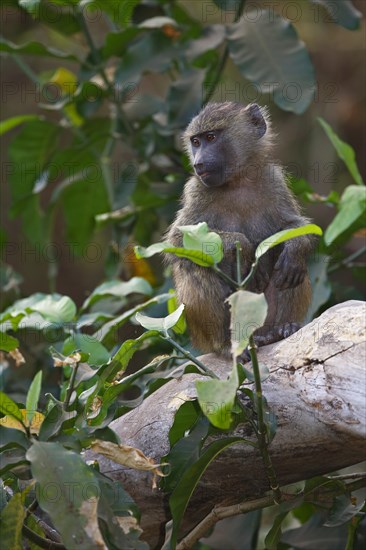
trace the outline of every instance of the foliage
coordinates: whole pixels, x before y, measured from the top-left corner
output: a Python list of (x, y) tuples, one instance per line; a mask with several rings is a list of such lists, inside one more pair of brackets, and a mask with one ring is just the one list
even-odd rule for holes
[[(57, 293), (57, 257), (49, 257), (50, 292), (19, 297), (20, 276), (7, 264), (1, 266), (1, 284), (6, 292), (6, 306), (0, 316), (0, 349), (5, 367), (12, 361), (19, 367), (32, 356), (38, 369), (25, 396), (0, 392), (1, 477), (0, 495), (3, 542), (6, 548), (22, 548), (23, 536), (34, 546), (58, 547), (58, 535), (51, 529), (45, 532), (36, 520), (40, 509), (47, 514), (66, 548), (73, 548), (77, 536), (78, 548), (148, 548), (140, 539), (139, 508), (120, 484), (99, 473), (97, 464), (87, 464), (79, 453), (92, 446), (122, 464), (151, 471), (153, 484), (157, 475), (168, 493), (173, 523), (167, 525), (166, 549), (175, 547), (186, 506), (205, 469), (224, 448), (239, 442), (259, 447), (272, 487), (276, 486), (269, 455), (270, 443), (276, 432), (275, 421), (259, 388), (263, 371), (252, 353), (253, 373), (236, 362), (252, 335), (233, 343), (233, 370), (228, 380), (221, 381), (194, 356), (185, 330), (184, 307), (175, 303), (167, 282), (157, 291), (159, 277), (151, 266), (149, 258), (162, 251), (184, 257), (221, 275), (222, 241), (205, 223), (180, 228), (184, 236), (182, 249), (156, 242), (172, 215), (174, 202), (186, 177), (187, 160), (175, 138), (204, 102), (212, 98), (230, 58), (241, 75), (279, 107), (297, 114), (304, 112), (313, 100), (316, 86), (315, 71), (306, 47), (291, 22), (261, 5), (254, 13), (244, 0), (212, 0), (206, 20), (192, 16), (185, 3), (174, 0), (139, 1), (9, 0), (6, 4), (43, 28), (43, 38), (15, 44), (2, 37), (0, 50), (20, 66), (40, 94), (36, 112), (21, 114), (1, 122), (0, 134), (15, 131), (10, 143), (8, 181), (11, 193), (11, 216), (22, 220), (24, 237), (35, 247), (51, 248), (58, 236), (58, 219), (62, 216), (65, 229), (64, 242), (80, 255), (96, 236), (106, 232), (109, 241), (104, 259), (107, 278), (78, 307), (71, 298)], [(363, 228), (366, 205), (365, 189), (352, 148), (338, 137), (324, 120), (319, 121), (352, 179), (341, 195), (318, 196), (306, 181), (289, 178), (292, 189), (302, 200), (332, 208), (336, 214), (320, 241), (318, 258), (313, 263), (314, 293), (311, 316), (332, 299), (332, 273), (346, 267), (362, 276), (365, 266), (354, 263), (365, 249), (346, 257), (343, 249), (355, 233)], [(179, 408), (170, 435), (169, 474), (138, 450), (124, 446), (108, 424), (130, 410), (177, 374), (176, 366), (189, 359), (186, 370), (206, 375), (197, 385), (198, 399)], [(348, 541), (355, 540), (364, 509), (353, 504), (345, 483), (324, 478), (311, 479), (288, 503), (281, 503), (265, 542), (267, 548), (284, 548), (315, 535), (323, 548), (325, 528), (350, 523)], [(301, 234), (322, 234), (317, 226), (311, 225), (277, 234), (258, 245), (253, 268), (243, 281), (227, 281), (236, 292), (230, 297), (233, 324), (247, 311), (246, 324), (261, 324), (266, 306), (263, 297), (243, 290), (255, 271), (258, 260), (268, 249)], [(352, 31), (359, 27), (360, 15), (349, 0), (328, 1), (317, 0), (336, 23)], [(255, 442), (230, 436), (227, 432), (239, 423), (250, 423), (258, 437)], [(330, 489), (329, 514), (313, 513), (318, 502), (313, 493), (325, 487)], [(244, 390), (252, 408), (242, 408), (237, 393), (245, 378), (255, 385)], [(53, 69), (38, 74), (32, 67), (36, 56), (48, 59)], [(292, 514), (303, 526), (282, 534), (283, 521)], [(148, 330), (133, 338), (125, 338), (123, 330), (130, 324), (139, 332), (139, 324)], [(249, 533), (254, 546), (261, 516), (255, 513)], [(50, 371), (56, 372), (58, 387), (44, 395)], [(211, 411), (204, 407), (214, 393), (223, 407)], [(292, 99), (289, 83), (296, 81), (301, 91), (300, 98)], [(11, 250), (12, 240), (1, 232), (2, 250)], [(143, 352), (145, 365), (138, 370), (132, 361)], [(209, 14), (220, 15), (221, 24), (209, 23)], [(152, 81), (157, 82), (158, 93), (145, 92)], [(131, 243), (136, 243), (137, 259), (130, 256)], [(220, 433), (221, 438), (213, 442), (208, 437)]]

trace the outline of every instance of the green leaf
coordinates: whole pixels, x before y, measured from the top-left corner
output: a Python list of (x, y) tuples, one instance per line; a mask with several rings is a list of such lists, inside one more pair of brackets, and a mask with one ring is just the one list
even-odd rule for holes
[(2, 451), (18, 447), (26, 449), (30, 446), (30, 442), (25, 433), (19, 429), (11, 428), (0, 425), (0, 447), (1, 453)]
[(274, 520), (273, 524), (265, 539), (265, 545), (266, 549), (271, 550), (277, 550), (280, 540), (282, 533), (281, 527), (284, 520), (287, 516), (289, 512), (287, 511), (277, 515)]
[(104, 324), (94, 335), (101, 341), (105, 343), (112, 338), (118, 328), (124, 324), (139, 311), (145, 309), (151, 305), (156, 304), (160, 304), (166, 302), (169, 298), (171, 294), (165, 293), (167, 294), (159, 295), (143, 303), (138, 305), (131, 309), (124, 312), (119, 316)]
[(196, 381), (196, 386), (198, 401), (202, 410), (205, 415), (215, 427), (225, 430), (229, 429), (232, 423), (232, 413), (236, 397), (236, 393), (239, 385), (239, 380), (237, 368), (235, 364), (228, 380), (209, 380), (205, 381), (201, 380)]
[(158, 253), (168, 253), (173, 254), (179, 257), (185, 258), (201, 266), (205, 267), (209, 267), (213, 266), (215, 262), (211, 256), (205, 253), (200, 250), (189, 250), (185, 248), (178, 248), (168, 243), (156, 243), (146, 248), (139, 246), (134, 246), (135, 254), (137, 259), (145, 258), (149, 258)]
[(327, 273), (329, 264), (329, 257), (325, 255), (316, 255), (316, 261), (310, 262), (309, 269), (312, 291), (312, 299), (306, 318), (305, 322), (309, 322), (314, 318), (316, 313), (320, 308), (324, 304), (328, 301), (331, 295), (332, 289)]
[(67, 59), (76, 61), (78, 59), (75, 55), (61, 51), (51, 47), (45, 47), (42, 43), (34, 41), (29, 42), (21, 45), (17, 45), (3, 38), (0, 38), (0, 51), (7, 53), (14, 54), (25, 54), (50, 57), (61, 59)]
[(26, 516), (26, 511), (23, 504), (21, 493), (16, 493), (1, 512), (0, 518), (1, 520), (1, 530), (2, 546), (4, 549), (19, 550), (23, 550), (23, 544), (22, 529), (24, 520)]
[(46, 319), (52, 322), (69, 322), (73, 320), (76, 314), (76, 304), (67, 296), (62, 296), (58, 294), (53, 294), (51, 295), (47, 295), (38, 302), (32, 305), (31, 309), (39, 313)]
[(278, 106), (285, 110), (300, 114), (308, 108), (313, 99), (316, 85), (314, 69), (304, 43), (299, 39), (296, 31), (290, 22), (271, 11), (258, 8), (254, 11), (247, 12), (245, 18), (227, 27), (228, 31), (228, 42), (230, 55), (234, 63), (238, 68), (243, 76), (258, 86), (262, 93), (270, 93)]
[(340, 139), (335, 133), (329, 124), (325, 120), (320, 117), (317, 118), (319, 122), (325, 131), (328, 137), (335, 149), (339, 158), (345, 163), (355, 182), (359, 185), (364, 185), (362, 178), (355, 160), (355, 153), (352, 147), (348, 144)]
[(40, 395), (42, 380), (42, 371), (39, 371), (35, 376), (28, 391), (26, 401), (26, 407), (27, 413), (26, 413), (29, 424), (31, 424), (34, 414), (37, 410), (39, 397)]
[(0, 136), (11, 130), (21, 124), (28, 121), (33, 120), (39, 120), (39, 117), (36, 115), (19, 115), (3, 121), (0, 121)]
[(207, 419), (201, 413), (198, 407), (198, 418), (196, 413), (196, 422), (187, 435), (188, 427), (186, 429), (181, 438), (172, 447), (167, 456), (161, 462), (167, 462), (171, 465), (171, 470), (168, 477), (163, 480), (163, 488), (164, 492), (172, 492), (180, 481), (185, 471), (194, 463), (199, 459), (203, 444), (208, 434), (210, 425)]
[(223, 256), (223, 250), (222, 241), (219, 235), (214, 232), (209, 232), (208, 227), (206, 222), (202, 222), (195, 225), (178, 226), (178, 228), (183, 234), (183, 244), (186, 249), (201, 251), (203, 259), (206, 256), (216, 264), (222, 260)]
[(207, 447), (201, 456), (191, 467), (186, 470), (171, 496), (169, 500), (169, 504), (173, 519), (173, 529), (171, 535), (170, 548), (175, 548), (180, 525), (188, 503), (198, 482), (211, 462), (224, 450), (228, 447), (237, 443), (244, 442), (242, 438), (238, 437), (231, 437), (229, 438), (224, 438), (214, 442)]
[(5, 394), (1, 391), (0, 392), (0, 412), (6, 415), (12, 416), (14, 418), (18, 420), (23, 424), (23, 418), (21, 413), (20, 410), (15, 402)]
[(102, 58), (105, 60), (113, 56), (121, 57), (124, 55), (129, 44), (141, 31), (141, 30), (135, 27), (131, 27), (121, 31), (112, 31), (108, 33), (105, 37), (104, 44), (101, 51)]
[(257, 294), (243, 290), (239, 290), (231, 295), (228, 299), (231, 309), (231, 320), (230, 324), (232, 352), (235, 357), (238, 357), (245, 349), (249, 343), (249, 339), (255, 330), (263, 326), (265, 320), (267, 315), (267, 303), (264, 294)]
[[(182, 313), (178, 321), (173, 328), (173, 331), (177, 334), (183, 334), (186, 332), (187, 328), (184, 313)], [(172, 288), (169, 292), (171, 294), (171, 298), (168, 301), (167, 305), (168, 309), (168, 313), (170, 314), (174, 312), (178, 309), (179, 305), (176, 297), (175, 292)]]
[(185, 437), (186, 432), (191, 429), (193, 425), (197, 422), (198, 417), (202, 414), (196, 400), (191, 401), (184, 401), (180, 407), (177, 410), (174, 417), (174, 421), (169, 431), (169, 440), (171, 449), (181, 438)]
[(225, 30), (225, 25), (215, 24), (204, 27), (201, 32), (202, 32), (201, 36), (193, 39), (188, 42), (185, 48), (185, 55), (188, 60), (191, 61), (195, 59), (205, 53), (213, 50), (217, 48), (221, 45), (224, 40), (226, 35)]
[(79, 550), (86, 550), (105, 546), (98, 526), (97, 509), (100, 491), (98, 482), (92, 469), (88, 467), (79, 455), (66, 449), (58, 443), (44, 442), (34, 442), (26, 454), (27, 459), (31, 462), (32, 473), (37, 482), (38, 488), (37, 494), (40, 506), (50, 517), (55, 527), (60, 533), (63, 544), (69, 548), (74, 548), (76, 539)]
[(167, 333), (169, 329), (175, 326), (179, 321), (184, 309), (184, 304), (181, 304), (174, 312), (167, 316), (163, 318), (153, 318), (136, 312), (136, 321), (148, 330), (155, 330), (161, 332)]
[(15, 349), (19, 346), (19, 341), (15, 338), (2, 331), (0, 331), (0, 350), (7, 352), (11, 351)]
[(89, 365), (97, 365), (99, 366), (108, 363), (110, 358), (110, 354), (106, 348), (93, 336), (85, 334), (75, 334), (65, 340), (62, 351), (65, 355), (69, 355), (78, 350), (90, 356), (87, 361)]
[(340, 200), (339, 207), (339, 211), (326, 230), (324, 237), (324, 240), (327, 245), (331, 244), (339, 237), (349, 229), (353, 229), (352, 226), (359, 221), (361, 222), (361, 227), (364, 226), (364, 218), (366, 210), (366, 186), (350, 185), (345, 190)]
[(108, 281), (98, 286), (87, 299), (82, 306), (82, 310), (86, 309), (96, 302), (106, 297), (113, 296), (119, 298), (123, 298), (133, 293), (137, 293), (145, 295), (152, 295), (152, 287), (146, 280), (141, 277), (134, 277), (126, 282), (122, 282), (119, 280), (114, 280)]
[(275, 246), (293, 238), (309, 234), (322, 235), (322, 231), (320, 227), (314, 224), (308, 224), (303, 226), (291, 229), (287, 229), (274, 234), (269, 237), (260, 243), (257, 248), (255, 254), (255, 259), (258, 260), (262, 256), (270, 249)]
[[(362, 13), (356, 9), (351, 0), (309, 0), (315, 4), (324, 6), (330, 15), (334, 22), (342, 26), (347, 29), (352, 30), (357, 30), (360, 26), (360, 22), (362, 18)], [(317, 17), (314, 21), (318, 21)]]

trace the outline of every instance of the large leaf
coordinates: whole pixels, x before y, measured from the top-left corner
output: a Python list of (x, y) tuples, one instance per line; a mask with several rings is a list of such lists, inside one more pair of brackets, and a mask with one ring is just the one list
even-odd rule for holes
[(13, 117), (0, 122), (0, 135), (2, 135), (7, 132), (21, 124), (22, 124), (31, 120), (39, 120), (39, 117), (36, 115), (20, 115)]
[(22, 527), (26, 515), (26, 511), (23, 504), (21, 493), (16, 493), (10, 500), (2, 511), (0, 516), (1, 524), (1, 530), (2, 546), (4, 549), (19, 550), (23, 549)]
[(228, 26), (228, 40), (230, 55), (244, 77), (256, 84), (263, 93), (273, 94), (273, 98), (276, 104), (283, 109), (301, 114), (308, 108), (314, 96), (316, 84), (313, 66), (303, 42), (298, 38), (296, 30), (289, 21), (270, 11), (258, 8), (254, 11), (248, 12), (243, 20)]
[(39, 503), (42, 509), (47, 512), (56, 528), (59, 532), (66, 547), (75, 548), (75, 540), (79, 541), (77, 545), (80, 550), (89, 550), (93, 548), (104, 548), (105, 546), (98, 526), (97, 509), (100, 491), (98, 482), (91, 468), (88, 467), (80, 456), (66, 449), (58, 443), (42, 442), (34, 442), (26, 455), (31, 464), (32, 473), (37, 482), (38, 488), (37, 494)]
[(263, 256), (269, 249), (293, 238), (310, 234), (322, 235), (322, 231), (320, 227), (314, 224), (308, 224), (297, 228), (287, 229), (279, 232), (272, 235), (263, 241), (258, 245), (256, 250), (255, 255), (256, 260)]
[(119, 280), (114, 280), (108, 281), (98, 286), (87, 299), (83, 304), (82, 309), (85, 309), (89, 307), (94, 303), (106, 297), (113, 296), (117, 298), (123, 298), (133, 293), (137, 293), (145, 295), (151, 295), (152, 291), (151, 285), (144, 279), (140, 277), (134, 277), (125, 283)]
[(97, 365), (99, 366), (107, 363), (110, 358), (110, 354), (108, 351), (97, 339), (90, 335), (77, 333), (65, 340), (62, 352), (66, 355), (69, 355), (78, 350), (89, 355), (89, 357), (87, 361), (89, 365)]
[(328, 245), (332, 244), (333, 242), (356, 223), (360, 221), (360, 227), (364, 226), (364, 218), (366, 210), (366, 186), (350, 185), (345, 190), (341, 198), (339, 205), (339, 211), (327, 229), (324, 236), (325, 243)]
[(266, 550), (277, 550), (280, 540), (282, 533), (282, 524), (289, 512), (285, 511), (286, 512), (279, 513), (275, 518), (272, 526), (265, 539), (265, 546)]
[(149, 258), (158, 253), (166, 253), (173, 254), (179, 257), (185, 258), (201, 266), (205, 267), (209, 267), (214, 265), (214, 260), (212, 256), (202, 251), (202, 249), (194, 250), (183, 248), (178, 248), (168, 243), (156, 243), (146, 248), (139, 246), (135, 246), (134, 250), (137, 258)]
[(182, 303), (174, 312), (163, 318), (157, 318), (149, 317), (140, 313), (136, 313), (136, 321), (148, 330), (155, 330), (166, 333), (177, 324), (182, 314), (184, 309), (184, 305)]
[(264, 294), (257, 294), (243, 290), (239, 290), (231, 295), (228, 299), (231, 309), (231, 324), (230, 322), (232, 353), (237, 358), (245, 349), (248, 345), (250, 337), (254, 331), (263, 325), (267, 315), (267, 303)]
[(325, 131), (332, 144), (336, 150), (338, 157), (343, 160), (353, 178), (358, 185), (364, 185), (362, 178), (357, 165), (355, 157), (355, 153), (352, 147), (348, 144), (340, 139), (335, 133), (331, 127), (326, 121), (319, 117), (318, 119), (321, 125)]
[[(315, 9), (317, 9), (319, 5), (323, 6), (328, 12), (332, 20), (336, 23), (350, 30), (355, 30), (359, 28), (362, 15), (362, 13), (356, 9), (351, 0), (309, 0), (315, 4), (316, 4)], [(314, 11), (314, 22), (329, 22), (321, 13)]]
[(0, 331), (0, 350), (7, 352), (12, 351), (18, 347), (19, 345), (19, 341), (15, 338), (7, 334), (6, 332)]
[(228, 380), (206, 380), (208, 381), (198, 380), (196, 383), (197, 394), (199, 403), (202, 410), (205, 415), (215, 427), (225, 430), (229, 429), (232, 423), (232, 413), (239, 383), (239, 379), (238, 374), (237, 367), (235, 364)]
[(21, 422), (23, 422), (23, 418), (20, 410), (16, 403), (4, 393), (0, 391), (0, 412), (6, 416), (10, 416)]
[(26, 409), (27, 413), (26, 413), (29, 424), (31, 424), (35, 413), (37, 410), (38, 402), (40, 394), (42, 381), (42, 371), (39, 371), (35, 376), (28, 391), (26, 401)]
[(169, 504), (173, 519), (173, 527), (170, 541), (162, 547), (166, 550), (175, 548), (178, 533), (181, 522), (188, 503), (197, 484), (205, 471), (209, 465), (216, 457), (220, 453), (230, 446), (237, 443), (243, 442), (242, 438), (238, 437), (231, 437), (229, 438), (224, 438), (214, 442), (207, 447), (199, 459), (193, 463), (191, 467), (186, 470), (169, 500)]
[(218, 25), (210, 25), (202, 29), (202, 36), (198, 38), (193, 39), (186, 45), (185, 50), (185, 55), (189, 61), (191, 61), (196, 58), (209, 51), (219, 47), (225, 38), (225, 26), (217, 24)]
[(220, 237), (217, 233), (209, 231), (206, 221), (193, 225), (179, 226), (178, 228), (183, 234), (183, 243), (185, 248), (187, 249), (200, 251), (205, 258), (206, 254), (215, 264), (219, 263), (223, 257), (223, 250), (222, 241)]

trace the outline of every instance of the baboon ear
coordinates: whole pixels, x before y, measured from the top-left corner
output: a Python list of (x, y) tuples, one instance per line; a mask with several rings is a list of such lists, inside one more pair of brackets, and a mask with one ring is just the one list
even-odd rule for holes
[(258, 139), (262, 137), (266, 132), (267, 125), (259, 106), (256, 104), (249, 104), (245, 111), (250, 121), (256, 130), (257, 135)]

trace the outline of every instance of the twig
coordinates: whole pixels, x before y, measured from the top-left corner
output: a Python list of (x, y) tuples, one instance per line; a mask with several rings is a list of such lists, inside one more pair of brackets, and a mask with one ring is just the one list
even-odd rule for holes
[(251, 357), (255, 384), (256, 405), (258, 420), (258, 443), (266, 471), (267, 476), (273, 493), (275, 503), (279, 504), (282, 499), (282, 495), (279, 486), (276, 473), (272, 463), (268, 448), (269, 444), (267, 433), (267, 427), (264, 420), (264, 406), (260, 374), (255, 342), (252, 334), (249, 340), (249, 352)]
[(79, 363), (73, 363), (73, 368), (72, 373), (70, 378), (69, 387), (68, 387), (65, 399), (64, 404), (63, 403), (64, 410), (67, 410), (71, 397), (74, 387), (75, 380), (77, 372), (79, 365)]
[(181, 352), (185, 357), (191, 361), (197, 366), (198, 366), (202, 373), (209, 375), (210, 377), (218, 379), (219, 377), (210, 369), (206, 366), (188, 351), (186, 350), (181, 346), (174, 340), (168, 336), (166, 335), (162, 336), (166, 341), (170, 343), (172, 347)]

